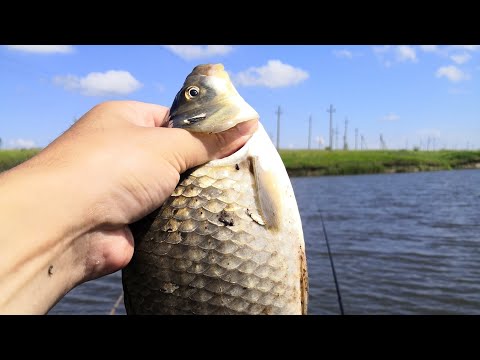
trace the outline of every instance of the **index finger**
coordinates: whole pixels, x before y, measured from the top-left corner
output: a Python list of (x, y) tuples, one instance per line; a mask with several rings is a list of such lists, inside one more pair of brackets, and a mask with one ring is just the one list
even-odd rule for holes
[(136, 116), (130, 121), (137, 125), (149, 127), (163, 127), (167, 126), (168, 122), (169, 114), (169, 108), (164, 106), (151, 103), (140, 102), (136, 101), (129, 101), (128, 105), (135, 111)]

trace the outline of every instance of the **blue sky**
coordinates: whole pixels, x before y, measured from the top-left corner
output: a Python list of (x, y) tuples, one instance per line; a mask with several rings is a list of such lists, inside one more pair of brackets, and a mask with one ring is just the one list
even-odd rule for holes
[(348, 118), (348, 146), (355, 148), (355, 130), (364, 137), (366, 148), (373, 149), (381, 147), (379, 139), (381, 133), (388, 149), (418, 146), (434, 148), (480, 149), (480, 45), (447, 46), (417, 45), (388, 46), (270, 46), (264, 45), (242, 46), (207, 45), (157, 46), (73, 46), (57, 45), (27, 46), (0, 46), (0, 136), (4, 147), (16, 147), (45, 146), (64, 131), (78, 118), (99, 102), (111, 99), (130, 99), (170, 106), (185, 78), (195, 65), (202, 63), (223, 63), (240, 93), (260, 114), (262, 122), (275, 143), (276, 131), (276, 110), (278, 105), (282, 107), (280, 142), (281, 148), (306, 148), (308, 143), (308, 119), (312, 114), (313, 124), (312, 147), (328, 146), (329, 136), (329, 115), (326, 110), (332, 103), (336, 111), (333, 115), (334, 128), (338, 125), (338, 148), (343, 146), (344, 121)]

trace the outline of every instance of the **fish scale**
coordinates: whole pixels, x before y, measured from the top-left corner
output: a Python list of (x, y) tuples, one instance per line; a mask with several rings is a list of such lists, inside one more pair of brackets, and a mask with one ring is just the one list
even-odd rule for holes
[[(136, 233), (141, 232), (142, 226), (146, 231), (141, 242), (136, 244), (131, 270), (124, 276), (126, 283), (137, 274), (148, 272), (152, 278), (148, 281), (129, 285), (129, 297), (143, 297), (143, 302), (134, 305), (137, 315), (152, 312), (159, 314), (282, 314), (291, 311), (288, 307), (292, 293), (296, 291), (293, 281), (288, 279), (288, 254), (284, 253), (287, 248), (264, 227), (247, 215), (247, 211), (258, 211), (254, 191), (254, 178), (249, 170), (251, 165), (248, 159), (239, 165), (239, 171), (234, 166), (215, 168), (200, 168), (182, 180), (173, 194), (155, 214), (154, 223), (148, 224), (150, 217), (133, 225), (131, 230)], [(199, 199), (207, 200), (199, 207), (178, 199)], [(233, 226), (228, 226), (218, 220), (222, 216), (233, 219)], [(241, 187), (242, 192), (231, 192), (232, 184)]]

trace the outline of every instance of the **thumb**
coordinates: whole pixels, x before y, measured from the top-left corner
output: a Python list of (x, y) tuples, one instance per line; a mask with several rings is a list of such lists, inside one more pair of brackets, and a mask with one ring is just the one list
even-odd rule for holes
[(177, 155), (178, 168), (176, 169), (181, 173), (191, 168), (202, 164), (212, 160), (223, 158), (232, 154), (241, 148), (251, 137), (258, 128), (258, 120), (254, 119), (237, 124), (236, 126), (223, 132), (207, 134), (205, 133), (191, 133), (182, 129), (177, 129), (182, 131), (178, 133), (178, 137), (177, 141), (182, 144)]

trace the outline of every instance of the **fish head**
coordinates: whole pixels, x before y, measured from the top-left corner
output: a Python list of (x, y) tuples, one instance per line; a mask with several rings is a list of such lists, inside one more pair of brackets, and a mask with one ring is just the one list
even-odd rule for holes
[(170, 126), (177, 128), (183, 128), (191, 132), (214, 133), (226, 130), (242, 122), (259, 118), (258, 114), (238, 93), (230, 79), (222, 64), (203, 64), (195, 67), (187, 77), (182, 87), (176, 96), (170, 109)]

